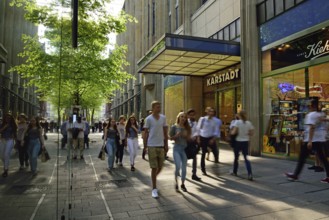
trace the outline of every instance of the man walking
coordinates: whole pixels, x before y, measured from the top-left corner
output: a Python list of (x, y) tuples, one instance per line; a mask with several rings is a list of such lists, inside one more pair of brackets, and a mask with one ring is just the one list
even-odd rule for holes
[(198, 133), (199, 135), (197, 139), (198, 144), (201, 146), (202, 151), (201, 164), (201, 168), (203, 175), (207, 175), (205, 165), (205, 158), (207, 151), (207, 147), (211, 148), (212, 151), (215, 157), (215, 161), (218, 161), (218, 150), (216, 142), (216, 139), (220, 137), (220, 129), (219, 131), (220, 125), (219, 120), (214, 117), (215, 112), (214, 108), (210, 107), (207, 107), (206, 110), (207, 115), (199, 119), (197, 127)]
[(156, 184), (156, 180), (157, 176), (161, 171), (165, 159), (165, 155), (168, 150), (168, 127), (166, 123), (166, 118), (164, 115), (160, 114), (161, 110), (161, 104), (157, 101), (153, 101), (151, 105), (152, 107), (152, 114), (148, 116), (145, 120), (144, 130), (145, 132), (143, 141), (144, 143), (144, 150), (145, 152), (148, 148), (149, 162), (151, 168), (152, 190), (152, 198), (158, 198), (158, 192)]
[(89, 124), (86, 119), (87, 118), (83, 118), (83, 122), (85, 123), (84, 138), (84, 145), (86, 145), (86, 148), (89, 149), (89, 137), (88, 137), (90, 132), (90, 128)]
[[(198, 153), (200, 149), (200, 145), (197, 144), (197, 139), (198, 133), (197, 126), (197, 122), (195, 118), (196, 117), (195, 115), (196, 113), (194, 109), (189, 109), (187, 112), (188, 122), (191, 128), (191, 136), (192, 140), (191, 141), (198, 145), (198, 151), (197, 149)], [(192, 180), (201, 181), (201, 178), (196, 175), (197, 169), (197, 153), (196, 155), (193, 159), (192, 166)]]

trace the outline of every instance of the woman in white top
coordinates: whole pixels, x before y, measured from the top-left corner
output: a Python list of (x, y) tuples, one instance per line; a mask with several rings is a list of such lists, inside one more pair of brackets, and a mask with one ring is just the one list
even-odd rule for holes
[(237, 133), (236, 139), (236, 143), (233, 149), (234, 149), (234, 155), (235, 155), (233, 171), (232, 175), (237, 175), (238, 165), (239, 156), (239, 152), (241, 151), (244, 157), (246, 166), (248, 173), (248, 178), (249, 180), (253, 180), (252, 171), (250, 162), (247, 158), (250, 136), (254, 135), (253, 134), (254, 128), (251, 122), (247, 120), (246, 112), (242, 109), (239, 113), (239, 116), (240, 120), (237, 120), (233, 126), (233, 128), (231, 132), (231, 135), (236, 135)]

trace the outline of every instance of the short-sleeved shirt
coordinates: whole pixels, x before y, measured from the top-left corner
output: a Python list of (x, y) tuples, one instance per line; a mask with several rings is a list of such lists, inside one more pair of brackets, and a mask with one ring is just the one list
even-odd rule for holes
[(311, 126), (311, 125), (315, 126), (314, 134), (313, 135), (312, 142), (326, 142), (327, 128), (327, 123), (325, 123), (322, 119), (326, 118), (325, 117), (324, 113), (314, 111), (309, 113), (305, 116), (304, 125), (304, 142), (308, 142), (309, 140), (309, 134)]
[(159, 119), (154, 118), (154, 116), (153, 115), (149, 115), (145, 120), (145, 123), (144, 128), (149, 130), (149, 133), (147, 142), (147, 146), (150, 147), (160, 147), (164, 146), (164, 128), (167, 127), (166, 121), (166, 117), (164, 115), (160, 114), (159, 117)]
[[(177, 135), (175, 134), (186, 132), (186, 129), (178, 126), (177, 125), (173, 125), (171, 128), (169, 133), (170, 137)], [(184, 147), (184, 149), (187, 145), (187, 139), (183, 137), (179, 137), (175, 140), (175, 144), (174, 147), (180, 146), (178, 147)]]
[(120, 122), (117, 126), (118, 131), (120, 135), (120, 140), (121, 140), (125, 139), (126, 135), (125, 134), (125, 124), (120, 124)]
[(249, 132), (254, 129), (254, 127), (250, 121), (236, 120), (235, 124), (232, 126), (238, 128), (238, 134), (236, 138), (236, 141), (242, 142), (251, 140), (250, 139)]
[(128, 138), (137, 138), (138, 135), (136, 131), (135, 132), (135, 128), (134, 130), (131, 126), (129, 129)]

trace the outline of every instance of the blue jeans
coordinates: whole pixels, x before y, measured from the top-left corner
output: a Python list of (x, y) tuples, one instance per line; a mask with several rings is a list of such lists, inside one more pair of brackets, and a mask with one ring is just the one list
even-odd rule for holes
[(108, 138), (106, 143), (106, 147), (108, 154), (108, 168), (113, 168), (114, 164), (114, 161), (116, 153), (117, 148), (116, 144), (116, 140), (114, 139), (112, 139)]
[(244, 142), (236, 141), (234, 148), (234, 162), (233, 173), (237, 173), (238, 168), (239, 152), (241, 151), (244, 157), (246, 168), (248, 172), (248, 174), (252, 174), (251, 166), (250, 162), (247, 158), (249, 143), (248, 141)]
[(180, 169), (182, 170), (181, 176), (181, 180), (184, 181), (185, 181), (186, 177), (187, 157), (185, 151), (185, 146), (177, 145), (175, 143), (173, 150), (173, 154), (175, 165), (175, 177), (176, 179), (178, 175), (179, 177)]
[(29, 139), (28, 144), (28, 153), (30, 161), (31, 170), (32, 172), (36, 172), (37, 168), (37, 162), (38, 156), (41, 146), (39, 138), (35, 138), (37, 139)]

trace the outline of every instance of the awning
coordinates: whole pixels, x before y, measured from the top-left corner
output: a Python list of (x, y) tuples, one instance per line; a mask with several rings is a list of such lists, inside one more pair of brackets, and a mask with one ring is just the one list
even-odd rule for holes
[(137, 62), (138, 70), (139, 73), (150, 74), (182, 75), (191, 76), (204, 76), (240, 63), (240, 43), (231, 41), (227, 41), (204, 38), (180, 35), (165, 34), (165, 36), (158, 41), (144, 57)]

